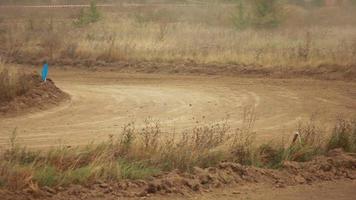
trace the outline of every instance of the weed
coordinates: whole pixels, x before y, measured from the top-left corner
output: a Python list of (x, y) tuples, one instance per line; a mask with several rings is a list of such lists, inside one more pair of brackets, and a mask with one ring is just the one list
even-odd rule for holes
[(136, 136), (135, 133), (136, 131), (134, 123), (129, 123), (123, 127), (123, 130), (119, 137), (120, 151), (121, 152), (124, 154), (129, 153), (127, 152), (131, 150), (131, 147), (134, 141)]
[(16, 97), (25, 94), (32, 86), (32, 82), (28, 76), (13, 68), (1, 62), (1, 59), (0, 62), (0, 104), (5, 102), (5, 103), (10, 101)]
[(185, 131), (177, 134), (173, 133), (166, 137), (162, 137), (161, 127), (157, 121), (152, 120), (146, 120), (144, 127), (140, 129), (136, 129), (133, 123), (124, 126), (122, 132), (117, 138), (113, 135), (105, 142), (98, 144), (90, 144), (81, 148), (70, 148), (62, 146), (54, 148), (45, 153), (18, 147), (16, 140), (16, 132), (12, 133), (10, 149), (1, 155), (0, 170), (0, 184), (4, 187), (15, 190), (26, 187), (43, 186), (56, 186), (74, 184), (86, 184), (96, 180), (109, 181), (117, 181), (123, 179), (144, 179), (161, 172), (176, 169), (188, 172), (196, 166), (204, 168), (215, 166), (223, 161), (227, 161), (267, 168), (279, 168), (286, 160), (305, 162), (334, 148), (342, 148), (347, 151), (355, 151), (356, 138), (355, 121), (340, 120), (335, 127), (331, 137), (325, 146), (321, 137), (323, 131), (315, 120), (298, 125), (298, 129), (300, 140), (286, 147), (285, 142), (275, 144), (271, 142), (259, 145), (254, 142), (253, 124), (256, 116), (252, 108), (244, 110), (244, 122), (241, 129), (231, 130), (226, 121), (215, 124), (198, 126), (189, 131)]
[(81, 9), (78, 17), (74, 22), (75, 25), (80, 26), (84, 26), (89, 24), (92, 23), (99, 21), (99, 20), (101, 16), (100, 12), (98, 10), (96, 0), (91, 0), (90, 3), (89, 11), (84, 10), (86, 9)]
[(33, 180), (41, 186), (55, 186), (57, 183), (58, 185), (59, 179), (60, 179), (59, 174), (55, 168), (51, 166), (45, 166), (45, 167), (38, 169), (34, 172), (34, 175)]
[(143, 143), (144, 151), (153, 152), (157, 150), (159, 144), (159, 140), (161, 136), (162, 132), (158, 121), (153, 121), (149, 119), (147, 120), (145, 120), (145, 126), (139, 133), (140, 139), (141, 137), (141, 142)]
[(89, 180), (92, 176), (92, 168), (89, 166), (86, 166), (78, 168), (72, 170), (68, 170), (63, 173), (63, 177), (61, 178), (60, 183), (64, 185), (75, 184), (83, 184), (89, 181)]
[(159, 170), (155, 168), (151, 167), (148, 167), (142, 164), (138, 163), (130, 163), (123, 161), (118, 161), (117, 165), (119, 166), (120, 173), (120, 177), (123, 179), (144, 179), (151, 176), (159, 173)]
[(268, 144), (263, 144), (260, 146), (258, 148), (254, 153), (253, 164), (254, 165), (261, 167), (274, 168), (279, 168), (283, 162), (286, 158), (286, 150), (283, 145), (278, 145), (270, 143), (266, 143)]
[(355, 121), (339, 119), (338, 122), (334, 128), (331, 136), (327, 143), (327, 149), (329, 150), (337, 148), (341, 148), (346, 151), (351, 152), (356, 152), (356, 123)]
[(262, 0), (242, 1), (240, 0), (238, 4), (238, 8), (236, 17), (234, 19), (235, 25), (238, 29), (242, 29), (251, 27), (258, 28), (274, 28), (280, 25), (283, 18), (282, 13), (283, 15), (283, 8), (280, 0)]

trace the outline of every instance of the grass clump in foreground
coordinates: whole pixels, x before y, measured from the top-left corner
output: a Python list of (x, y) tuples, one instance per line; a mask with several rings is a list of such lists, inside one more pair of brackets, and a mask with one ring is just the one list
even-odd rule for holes
[(350, 121), (342, 119), (339, 119), (338, 122), (334, 128), (331, 137), (328, 142), (327, 144), (327, 148), (328, 150), (337, 148), (341, 148), (345, 151), (352, 152), (356, 152), (356, 121)]
[(1, 154), (0, 171), (0, 186), (15, 190), (28, 187), (48, 186), (52, 187), (73, 184), (89, 184), (99, 180), (107, 182), (116, 181), (124, 179), (144, 179), (161, 172), (176, 169), (188, 172), (194, 167), (212, 167), (223, 161), (235, 162), (247, 165), (253, 165), (258, 167), (275, 168), (281, 167), (284, 161), (307, 161), (318, 155), (322, 155), (329, 150), (336, 148), (342, 148), (346, 151), (356, 152), (355, 129), (356, 125), (355, 121), (342, 120), (337, 123), (331, 136), (323, 141), (321, 137), (323, 132), (315, 122), (300, 124), (298, 131), (301, 139), (289, 145), (281, 143), (277, 144), (272, 142), (260, 145), (254, 144), (254, 134), (252, 130), (254, 117), (247, 117), (242, 128), (234, 130), (229, 127), (227, 122), (200, 126), (188, 131), (180, 133), (163, 133), (158, 122), (147, 119), (144, 127), (139, 129), (132, 123), (126, 125), (118, 136), (110, 136), (108, 141), (98, 144), (90, 144), (83, 148), (56, 147), (46, 152), (28, 150), (16, 145), (16, 132), (14, 132), (9, 149)]

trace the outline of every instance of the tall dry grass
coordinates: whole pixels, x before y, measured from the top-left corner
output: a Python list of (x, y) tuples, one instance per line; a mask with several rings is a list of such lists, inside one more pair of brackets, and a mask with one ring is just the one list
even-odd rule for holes
[(330, 139), (327, 144), (327, 149), (341, 148), (346, 151), (352, 152), (356, 152), (356, 122), (355, 120), (351, 120), (339, 119), (337, 123), (332, 132), (331, 138)]
[(187, 172), (197, 166), (205, 168), (215, 166), (223, 161), (227, 161), (260, 167), (275, 168), (281, 167), (284, 161), (297, 161), (302, 162), (310, 160), (316, 156), (321, 155), (334, 148), (342, 148), (346, 151), (355, 152), (355, 121), (344, 120), (337, 123), (331, 136), (325, 136), (324, 131), (316, 121), (301, 123), (298, 129), (300, 138), (294, 144), (289, 141), (261, 143), (256, 143), (254, 139), (253, 124), (254, 119), (253, 115), (247, 114), (244, 125), (239, 129), (231, 129), (226, 121), (210, 125), (202, 125), (184, 132), (163, 133), (159, 121), (147, 120), (142, 128), (137, 128), (134, 123), (127, 124), (118, 135), (110, 135), (107, 141), (97, 144), (89, 144), (84, 147), (70, 147), (64, 146), (54, 147), (46, 151), (29, 150), (17, 144), (16, 130), (11, 134), (9, 147), (6, 151), (1, 153), (0, 170), (0, 186), (16, 190), (27, 187), (36, 188), (42, 186), (63, 186), (71, 184), (89, 184), (98, 180), (110, 182), (125, 179), (143, 179), (162, 172), (176, 169)]
[(289, 16), (279, 28), (273, 29), (253, 29), (237, 30), (234, 25), (232, 16), (236, 10), (234, 6), (222, 4), (209, 4), (202, 6), (188, 6), (184, 7), (164, 6), (152, 6), (148, 5), (135, 8), (118, 6), (107, 10), (99, 10), (103, 16), (99, 22), (82, 27), (77, 27), (73, 24), (76, 14), (60, 14), (60, 10), (53, 12), (55, 17), (49, 20), (45, 20), (37, 16), (30, 17), (30, 19), (16, 18), (16, 23), (2, 23), (6, 30), (2, 35), (10, 56), (22, 55), (30, 60), (35, 60), (47, 56), (56, 61), (67, 60), (89, 60), (111, 62), (126, 60), (170, 61), (192, 61), (200, 63), (219, 63), (226, 64), (233, 63), (251, 65), (290, 67), (317, 66), (324, 64), (355, 65), (355, 21), (352, 17), (353, 13), (349, 9), (339, 8), (328, 9), (322, 8), (311, 10), (293, 6), (288, 7)]
[(31, 85), (31, 80), (22, 72), (21, 72), (13, 67), (5, 64), (0, 60), (0, 104), (6, 103), (6, 102), (10, 101), (17, 96), (23, 95), (24, 94), (30, 89)]

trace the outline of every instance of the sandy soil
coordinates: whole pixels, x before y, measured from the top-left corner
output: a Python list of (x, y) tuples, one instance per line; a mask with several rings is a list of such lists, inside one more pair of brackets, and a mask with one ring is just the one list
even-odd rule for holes
[(198, 194), (187, 197), (159, 197), (149, 198), (153, 200), (164, 199), (180, 200), (183, 199), (208, 200), (276, 200), (303, 200), (307, 199), (312, 200), (351, 200), (355, 199), (356, 195), (356, 181), (336, 181), (332, 182), (327, 182), (319, 183), (311, 185), (300, 185), (283, 188), (276, 188), (269, 185), (257, 184), (243, 185), (245, 186), (228, 187), (224, 189), (217, 190), (211, 193)]
[(28, 112), (42, 110), (46, 110), (49, 108), (54, 107), (60, 104), (60, 103), (69, 99), (69, 95), (60, 90), (54, 83), (50, 78), (44, 83), (39, 75), (35, 74), (30, 74), (21, 78), (27, 79), (28, 83), (29, 90), (20, 95), (15, 97), (11, 100), (6, 102), (0, 102), (0, 116), (15, 116), (23, 114)]
[(127, 123), (134, 121), (139, 125), (146, 119), (151, 117), (160, 121), (166, 131), (183, 130), (200, 124), (220, 121), (227, 118), (232, 127), (238, 127), (242, 122), (243, 112), (246, 107), (254, 107), (257, 118), (255, 128), (258, 140), (275, 139), (291, 136), (300, 120), (309, 118), (311, 114), (317, 113), (318, 118), (323, 122), (326, 127), (331, 126), (338, 115), (351, 116), (356, 112), (356, 83), (336, 81), (322, 81), (302, 79), (279, 79), (245, 78), (214, 76), (193, 76), (126, 74), (106, 71), (104, 72), (62, 69), (51, 69), (51, 77), (59, 88), (71, 95), (71, 101), (49, 110), (29, 113), (25, 115), (14, 117), (6, 117), (0, 116), (0, 146), (7, 145), (10, 133), (17, 127), (19, 142), (30, 147), (46, 147), (58, 144), (76, 145), (106, 139), (109, 134), (119, 134), (122, 126)]
[(336, 149), (323, 156), (316, 157), (310, 161), (302, 163), (288, 161), (284, 162), (281, 168), (277, 170), (257, 168), (250, 166), (244, 166), (235, 163), (223, 162), (217, 166), (204, 169), (195, 166), (190, 173), (186, 173), (175, 170), (157, 175), (144, 180), (124, 180), (106, 183), (99, 180), (83, 186), (77, 185), (70, 185), (64, 188), (60, 187), (51, 188), (45, 187), (41, 188), (31, 187), (18, 191), (0, 190), (0, 195), (5, 200), (11, 200), (15, 199), (20, 200), (38, 199), (45, 200), (74, 200), (78, 199), (97, 200), (138, 199), (146, 198), (153, 199), (271, 199), (351, 199), (355, 197), (356, 175), (356, 154), (344, 153), (341, 149)]

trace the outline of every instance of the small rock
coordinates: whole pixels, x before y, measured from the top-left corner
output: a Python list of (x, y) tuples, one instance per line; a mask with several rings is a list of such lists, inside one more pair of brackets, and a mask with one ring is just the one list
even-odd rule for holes
[(101, 183), (99, 186), (99, 187), (104, 188), (108, 188), (109, 187), (108, 184), (104, 183)]
[(194, 191), (199, 191), (200, 189), (200, 185), (196, 180), (184, 179), (183, 181), (185, 185), (192, 189)]
[(347, 176), (347, 178), (349, 178), (353, 180), (355, 180), (356, 179), (356, 175), (354, 174), (348, 173)]
[(212, 179), (211, 178), (209, 175), (199, 175), (199, 177), (200, 183), (204, 185), (209, 183), (209, 181), (210, 183)]
[(139, 197), (145, 197), (149, 194), (148, 193), (147, 191), (143, 191), (138, 194), (136, 195)]
[(65, 189), (63, 187), (59, 186), (58, 188), (57, 186), (57, 191), (64, 191)]
[(196, 174), (204, 174), (205, 172), (205, 170), (199, 167), (193, 167), (193, 173)]
[(157, 188), (155, 184), (151, 183), (149, 184), (148, 185), (146, 189), (146, 192), (149, 193), (156, 193), (157, 192)]
[(135, 181), (135, 184), (140, 187), (143, 186), (147, 185), (147, 182), (142, 180), (139, 180)]
[(285, 188), (287, 186), (283, 185), (285, 184), (279, 183), (274, 186), (277, 188)]
[(306, 179), (303, 177), (299, 175), (298, 175), (294, 177), (294, 179), (297, 183), (302, 184), (306, 183)]
[(75, 185), (71, 186), (68, 190), (68, 194), (73, 195), (80, 195), (83, 191), (83, 187), (79, 185)]

